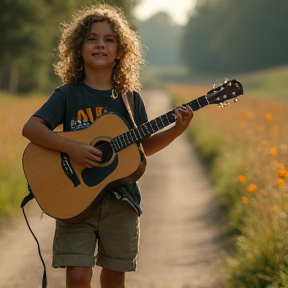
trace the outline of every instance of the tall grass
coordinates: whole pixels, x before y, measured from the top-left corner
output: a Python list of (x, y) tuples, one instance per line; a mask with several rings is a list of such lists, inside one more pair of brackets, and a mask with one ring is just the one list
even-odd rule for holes
[[(239, 103), (219, 110), (216, 105), (206, 107), (196, 112), (190, 127), (192, 140), (210, 167), (211, 174), (216, 184), (216, 190), (219, 202), (226, 219), (227, 228), (230, 233), (229, 238), (229, 255), (226, 260), (226, 265), (223, 269), (223, 279), (227, 288), (235, 287), (244, 288), (284, 287), (288, 287), (288, 161), (288, 104), (250, 97), (246, 94), (239, 98)], [(202, 86), (202, 93), (199, 93), (199, 88), (180, 85), (171, 85), (167, 88), (175, 96), (185, 102), (204, 94), (208, 87)], [(277, 97), (270, 95), (272, 99)]]
[(1, 147), (0, 152), (0, 214), (1, 218), (10, 216), (20, 211), (20, 206), (22, 198), (27, 194), (27, 187), (25, 178), (22, 169), (22, 155), (28, 141), (22, 137), (22, 127), (28, 119), (44, 101), (43, 97), (30, 96), (22, 97), (18, 97), (14, 95), (0, 94), (0, 124), (0, 143)]

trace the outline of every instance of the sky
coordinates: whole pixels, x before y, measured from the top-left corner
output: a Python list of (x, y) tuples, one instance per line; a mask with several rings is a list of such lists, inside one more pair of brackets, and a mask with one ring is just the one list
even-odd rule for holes
[(164, 11), (168, 13), (176, 23), (181, 25), (185, 25), (187, 21), (187, 14), (190, 9), (194, 7), (195, 0), (142, 0), (140, 5), (138, 5), (135, 12), (136, 12), (137, 17), (141, 20), (145, 20), (149, 18), (155, 14), (160, 11)]

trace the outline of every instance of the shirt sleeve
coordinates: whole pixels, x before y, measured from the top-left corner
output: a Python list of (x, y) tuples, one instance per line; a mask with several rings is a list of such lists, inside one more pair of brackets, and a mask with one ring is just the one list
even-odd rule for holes
[(56, 127), (64, 122), (64, 118), (66, 103), (66, 98), (64, 93), (58, 88), (56, 88), (52, 95), (50, 97), (43, 105), (41, 108), (32, 115), (35, 116), (39, 117), (44, 120), (48, 123), (50, 129), (54, 130)]

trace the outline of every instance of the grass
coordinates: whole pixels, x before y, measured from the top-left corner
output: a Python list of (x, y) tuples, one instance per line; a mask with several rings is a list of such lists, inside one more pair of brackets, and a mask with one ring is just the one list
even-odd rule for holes
[(285, 66), (275, 67), (277, 68), (268, 69), (239, 76), (245, 85), (245, 88), (249, 94), (253, 94), (255, 96), (267, 99), (275, 100), (288, 101), (288, 87), (287, 83), (288, 79), (288, 67), (286, 64)]
[(0, 127), (0, 143), (1, 147), (0, 152), (0, 218), (8, 217), (18, 213), (22, 198), (28, 193), (25, 178), (22, 169), (22, 155), (28, 141), (22, 137), (22, 129), (25, 123), (28, 119), (44, 101), (44, 97), (30, 96), (26, 96), (18, 97), (1, 93), (0, 96), (1, 103), (0, 110), (0, 120), (2, 124)]
[[(196, 112), (190, 128), (192, 141), (208, 165), (215, 184), (217, 196), (226, 220), (226, 225), (229, 232), (229, 244), (226, 248), (229, 252), (223, 272), (224, 286), (228, 288), (233, 287), (245, 288), (288, 287), (288, 246), (287, 241), (288, 227), (288, 137), (287, 116), (288, 104), (284, 102), (288, 97), (286, 83), (288, 66), (252, 74), (239, 78), (244, 86), (245, 95), (239, 97), (239, 103), (223, 109), (217, 109), (217, 106), (209, 106)], [(186, 102), (201, 95), (207, 91), (206, 85), (202, 86), (171, 84), (166, 87), (177, 101)]]

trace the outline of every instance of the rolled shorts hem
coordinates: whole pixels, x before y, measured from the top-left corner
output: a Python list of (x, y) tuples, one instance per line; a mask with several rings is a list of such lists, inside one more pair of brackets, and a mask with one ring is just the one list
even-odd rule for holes
[(54, 268), (74, 266), (87, 267), (93, 267), (95, 264), (95, 258), (94, 256), (80, 255), (74, 255), (70, 254), (72, 255), (56, 255), (53, 257), (52, 266)]
[(131, 261), (119, 260), (112, 259), (103, 255), (98, 255), (96, 263), (97, 266), (100, 266), (114, 271), (123, 272), (129, 272), (136, 271), (137, 265), (137, 261), (135, 260)]

